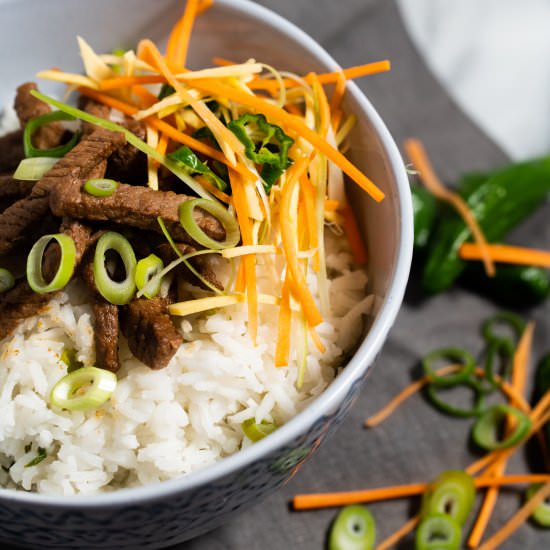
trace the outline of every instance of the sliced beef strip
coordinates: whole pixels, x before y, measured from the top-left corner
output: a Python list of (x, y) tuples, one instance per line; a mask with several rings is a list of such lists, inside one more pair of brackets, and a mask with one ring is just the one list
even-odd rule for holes
[(84, 139), (63, 158), (34, 186), (30, 195), (16, 202), (0, 214), (0, 255), (5, 255), (30, 238), (42, 221), (50, 213), (50, 192), (54, 187), (59, 189), (59, 193), (69, 193), (72, 188), (76, 187), (78, 193), (84, 181), (91, 177), (100, 177), (105, 168), (105, 160), (124, 140), (122, 135), (102, 130), (98, 130)]
[[(51, 209), (54, 214), (60, 216), (66, 215), (77, 218), (91, 220), (113, 221), (117, 223), (151, 231), (160, 232), (160, 228), (156, 219), (160, 216), (164, 220), (171, 235), (177, 240), (192, 244), (193, 240), (182, 227), (179, 222), (178, 208), (181, 203), (194, 197), (168, 192), (156, 191), (147, 187), (138, 187), (120, 183), (116, 192), (109, 196), (100, 198), (89, 195), (76, 186), (68, 188), (58, 186), (52, 192), (50, 202)], [(202, 230), (213, 239), (222, 240), (225, 235), (223, 227), (216, 218), (199, 209), (195, 209), (195, 217)]]
[[(0, 340), (11, 334), (19, 324), (29, 317), (36, 315), (45, 309), (50, 301), (58, 292), (43, 294), (36, 293), (31, 289), (26, 280), (22, 280), (10, 290), (0, 295)], [(76, 222), (67, 222), (62, 225), (62, 231), (72, 237), (76, 246), (76, 264), (80, 262), (89, 242), (86, 238), (86, 229)], [(59, 262), (59, 247), (49, 247), (45, 253), (43, 263), (43, 272), (46, 279), (53, 277)]]
[(17, 180), (9, 175), (0, 175), (0, 211), (4, 210), (16, 201), (29, 195), (34, 187), (35, 181), (27, 181)]
[[(21, 127), (24, 128), (30, 119), (52, 112), (50, 106), (31, 95), (30, 92), (37, 89), (36, 83), (29, 82), (18, 86), (15, 99), (14, 107), (19, 119)], [(54, 122), (41, 127), (34, 133), (32, 138), (34, 146), (40, 149), (46, 149), (54, 147), (60, 144), (65, 133), (65, 130), (59, 122)]]
[[(199, 272), (201, 276), (218, 289), (223, 290), (223, 286), (217, 277), (215, 272), (211, 265), (210, 258), (206, 255), (194, 257), (190, 261), (191, 265)], [(177, 255), (169, 243), (162, 243), (156, 247), (154, 252), (162, 259), (165, 265), (177, 259)], [(208, 287), (199, 279), (183, 264), (176, 268), (176, 272), (187, 281), (192, 284), (207, 289)], [(197, 251), (194, 247), (183, 243), (175, 243), (183, 255)]]
[(94, 322), (94, 335), (96, 358), (96, 366), (116, 373), (120, 368), (120, 362), (118, 354), (119, 324), (119, 311), (118, 306), (109, 303), (102, 299), (95, 299), (93, 304)]
[(183, 341), (181, 334), (177, 331), (167, 311), (167, 300), (157, 297), (152, 299), (136, 299), (121, 308), (120, 314), (121, 318), (121, 329), (128, 342), (129, 348), (133, 355), (152, 369), (161, 369), (168, 365), (173, 356)]
[(12, 173), (17, 167), (21, 161), (25, 158), (23, 146), (23, 130), (17, 130), (0, 137), (0, 173)]

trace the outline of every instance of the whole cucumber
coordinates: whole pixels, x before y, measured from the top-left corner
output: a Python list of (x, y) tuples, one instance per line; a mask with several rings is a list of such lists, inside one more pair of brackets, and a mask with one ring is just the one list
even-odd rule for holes
[[(485, 178), (471, 176), (459, 183), (459, 190), (467, 203), (489, 242), (499, 241), (518, 224), (530, 215), (544, 200), (550, 190), (550, 157), (544, 157), (539, 159), (510, 165), (492, 173)], [(458, 257), (459, 246), (470, 239), (472, 233), (455, 211), (449, 208), (442, 217), (430, 244), (422, 278), (422, 286), (427, 293), (438, 293), (449, 288), (466, 267), (466, 263)]]

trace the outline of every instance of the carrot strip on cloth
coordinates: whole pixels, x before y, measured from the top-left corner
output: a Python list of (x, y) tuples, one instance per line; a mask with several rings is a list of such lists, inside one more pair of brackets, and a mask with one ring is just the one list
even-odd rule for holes
[(377, 545), (375, 550), (389, 550), (392, 548), (401, 540), (416, 528), (420, 521), (420, 517), (421, 516), (417, 515), (407, 521), (404, 525), (383, 541), (378, 545)]
[[(486, 249), (487, 253), (494, 262), (536, 266), (546, 268), (550, 268), (550, 252), (543, 250), (507, 245), (497, 244), (489, 244)], [(474, 243), (464, 243), (459, 250), (459, 256), (465, 260), (478, 260), (482, 259), (482, 252), (478, 244)]]
[(492, 277), (495, 273), (494, 263), (487, 250), (487, 241), (476, 219), (468, 206), (462, 197), (455, 192), (444, 187), (435, 173), (422, 144), (418, 139), (411, 138), (405, 141), (405, 149), (410, 160), (418, 171), (421, 180), (428, 190), (441, 200), (447, 202), (452, 205), (464, 220), (471, 232), (482, 253), (482, 258), (487, 275)]

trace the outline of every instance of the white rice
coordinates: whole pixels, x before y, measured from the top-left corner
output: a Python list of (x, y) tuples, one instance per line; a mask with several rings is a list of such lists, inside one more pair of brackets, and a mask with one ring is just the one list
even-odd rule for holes
[[(0, 342), (0, 466), (0, 486), (52, 494), (87, 494), (171, 479), (204, 467), (251, 444), (243, 434), (240, 423), (249, 418), (283, 424), (302, 410), (326, 388), (360, 335), (362, 315), (371, 311), (372, 297), (365, 298), (366, 274), (352, 267), (352, 260), (343, 239), (329, 238), (328, 268), (331, 275), (332, 315), (317, 329), (327, 350), (321, 355), (310, 341), (308, 350), (307, 369), (302, 390), (296, 390), (297, 365), (294, 357), (289, 368), (274, 368), (274, 355), (277, 330), (277, 309), (267, 305), (261, 306), (257, 346), (253, 346), (247, 334), (246, 305), (242, 304), (176, 321), (186, 341), (165, 369), (153, 371), (134, 358), (122, 340), (120, 352), (122, 366), (117, 387), (111, 399), (98, 410), (84, 413), (56, 410), (47, 403), (51, 388), (66, 372), (66, 366), (59, 358), (65, 346), (78, 349), (78, 359), (86, 365), (93, 365), (95, 358), (91, 309), (81, 288), (75, 283), (53, 300), (45, 312), (21, 325), (12, 336)], [(25, 467), (37, 454), (39, 446), (47, 451), (47, 457), (35, 467)], [(310, 274), (308, 283), (316, 294), (316, 277)]]

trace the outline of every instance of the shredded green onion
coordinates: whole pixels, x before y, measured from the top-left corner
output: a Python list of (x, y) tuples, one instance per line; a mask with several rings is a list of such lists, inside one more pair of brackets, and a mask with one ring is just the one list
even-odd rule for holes
[[(116, 305), (123, 305), (128, 303), (133, 297), (136, 291), (135, 276), (136, 266), (137, 262), (133, 248), (126, 238), (120, 234), (115, 232), (107, 232), (101, 236), (97, 244), (93, 264), (93, 268), (95, 283), (100, 294), (109, 302)], [(109, 250), (115, 251), (120, 257), (124, 265), (125, 273), (125, 279), (119, 282), (113, 280), (107, 270), (106, 263), (106, 255)]]
[(148, 284), (151, 280), (154, 277), (163, 270), (164, 266), (163, 262), (159, 257), (154, 254), (151, 254), (147, 257), (142, 259), (137, 263), (135, 275), (135, 282), (138, 290), (144, 290), (143, 295), (150, 299), (156, 296), (160, 292), (162, 281), (162, 279), (156, 279), (155, 284), (150, 288)]
[(100, 118), (58, 101), (35, 90), (31, 90), (31, 95), (43, 101), (72, 116), (111, 131), (123, 133), (128, 142), (152, 159), (157, 161), (168, 169), (200, 196), (218, 203), (216, 199), (199, 184), (199, 182), (189, 175), (188, 171), (158, 152), (158, 151), (140, 139), (132, 132), (122, 126), (111, 121)]
[[(76, 261), (76, 248), (73, 239), (67, 235), (63, 234), (54, 234), (41, 237), (34, 245), (31, 250), (27, 259), (27, 281), (32, 290), (37, 293), (48, 293), (62, 289), (70, 280), (74, 272)], [(55, 240), (59, 245), (61, 253), (59, 265), (56, 273), (49, 283), (44, 279), (42, 268), (43, 257), (46, 249), (52, 240)]]
[(117, 382), (117, 378), (115, 374), (109, 371), (90, 366), (81, 368), (65, 376), (55, 384), (50, 393), (50, 403), (54, 406), (73, 411), (86, 411), (95, 409), (102, 405), (110, 398), (116, 387)]
[[(190, 236), (198, 243), (210, 249), (219, 250), (236, 246), (240, 240), (240, 233), (237, 221), (233, 215), (228, 212), (221, 204), (203, 199), (193, 199), (181, 203), (179, 207), (179, 216), (181, 225)], [(218, 219), (224, 228), (226, 235), (225, 240), (220, 242), (213, 239), (206, 235), (196, 222), (194, 215), (194, 210), (198, 206)]]
[(264, 421), (257, 423), (253, 417), (242, 422), (241, 426), (245, 435), (252, 441), (256, 442), (262, 439), (277, 429), (277, 425), (275, 423)]
[[(472, 429), (472, 437), (475, 443), (480, 447), (487, 450), (497, 450), (509, 448), (523, 440), (531, 428), (532, 422), (528, 416), (519, 410), (511, 406), (503, 404), (497, 404), (488, 409), (483, 415), (479, 417)], [(513, 418), (515, 423), (510, 434), (504, 439), (499, 441), (498, 436), (501, 423), (505, 421), (509, 417)]]
[(37, 157), (33, 158), (23, 159), (19, 164), (13, 176), (15, 179), (25, 181), (39, 181), (60, 159), (48, 157)]
[(0, 294), (6, 292), (12, 288), (15, 284), (15, 279), (12, 273), (8, 270), (4, 268), (0, 268)]
[(115, 193), (117, 189), (119, 184), (115, 180), (102, 178), (95, 179), (91, 179), (86, 182), (84, 186), (84, 191), (91, 195), (95, 197), (106, 197), (110, 196)]
[(68, 142), (53, 148), (47, 149), (37, 149), (32, 143), (32, 137), (36, 130), (42, 126), (56, 121), (67, 120), (75, 120), (75, 117), (61, 111), (55, 111), (30, 119), (24, 128), (23, 139), (24, 153), (27, 158), (44, 157), (61, 158), (66, 154), (77, 144), (80, 137), (80, 131), (76, 131)]
[(24, 467), (27, 468), (35, 466), (42, 462), (47, 456), (47, 452), (45, 448), (39, 447), (38, 448), (36, 457), (27, 463)]

